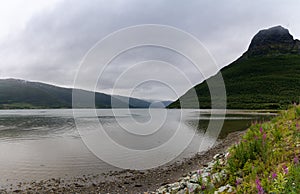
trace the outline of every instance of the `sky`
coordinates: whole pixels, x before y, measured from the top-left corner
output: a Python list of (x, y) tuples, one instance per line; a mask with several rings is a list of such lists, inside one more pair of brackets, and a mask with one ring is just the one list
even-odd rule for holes
[[(2, 0), (0, 6), (0, 78), (15, 78), (49, 83), (65, 87), (72, 87), (80, 64), (90, 49), (100, 40), (117, 30), (135, 25), (148, 24), (168, 25), (190, 33), (198, 39), (209, 52), (217, 64), (221, 68), (231, 63), (246, 51), (252, 38), (259, 30), (278, 25), (288, 28), (294, 38), (300, 38), (300, 14), (299, 10), (300, 4), (299, 0), (255, 0), (251, 1), (231, 0), (153, 0), (149, 1), (133, 0), (53, 0), (49, 1), (33, 0)], [(107, 67), (96, 87), (96, 91), (121, 95), (132, 95), (138, 98), (164, 100), (174, 100), (187, 91), (191, 86), (172, 74), (169, 66), (159, 62), (164, 61), (174, 66), (187, 76), (193, 86), (203, 81), (203, 76), (197, 72), (189, 60), (175, 52), (165, 48), (144, 46), (146, 47), (130, 49), (116, 57)], [(132, 83), (150, 74), (168, 78), (168, 85), (154, 80), (141, 83), (134, 87)], [(128, 73), (122, 81), (116, 82), (132, 65), (150, 60), (154, 63), (144, 63), (142, 67)], [(84, 89), (91, 89), (83, 78), (79, 86)]]

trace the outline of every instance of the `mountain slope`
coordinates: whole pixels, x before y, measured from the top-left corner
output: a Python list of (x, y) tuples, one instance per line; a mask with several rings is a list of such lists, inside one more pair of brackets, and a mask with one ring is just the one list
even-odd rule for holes
[[(36, 82), (30, 82), (22, 80), (12, 79), (0, 79), (0, 109), (23, 108), (72, 108), (72, 89), (68, 88), (64, 88), (42, 83)], [(134, 108), (148, 108), (151, 104), (150, 102), (134, 98), (130, 98), (121, 96), (113, 96), (114, 102), (116, 104), (115, 108), (124, 108), (128, 107), (128, 101), (129, 103), (129, 107)], [(95, 102), (96, 108), (111, 108), (111, 96), (101, 93), (95, 93)], [(89, 91), (77, 90), (83, 93), (90, 93)]]
[[(237, 60), (221, 70), (221, 71), (225, 84), (227, 96), (227, 108), (238, 109), (275, 109), (284, 108), (294, 102), (299, 102), (300, 92), (300, 44), (299, 40), (294, 40), (292, 35), (289, 34), (288, 30), (280, 26), (278, 26), (258, 32), (252, 40), (248, 50)], [(200, 104), (200, 108), (210, 108), (210, 96), (206, 81), (194, 87), (198, 95), (198, 99)], [(169, 108), (179, 108), (180, 106), (179, 100), (169, 105)], [(188, 108), (195, 108), (195, 100), (190, 99), (190, 104)], [(187, 97), (190, 91), (189, 91), (179, 99)], [(208, 79), (214, 79), (214, 77)]]

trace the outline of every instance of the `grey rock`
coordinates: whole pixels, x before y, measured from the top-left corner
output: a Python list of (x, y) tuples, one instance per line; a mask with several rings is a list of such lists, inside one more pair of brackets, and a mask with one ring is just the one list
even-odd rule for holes
[(216, 194), (221, 193), (225, 191), (230, 192), (234, 191), (233, 190), (232, 186), (228, 184), (226, 185), (221, 187), (216, 191), (213, 193)]
[(223, 154), (219, 153), (220, 154), (216, 154), (213, 158), (215, 160), (219, 159), (223, 157)]
[(190, 181), (192, 183), (198, 183), (199, 177), (197, 174), (195, 174), (191, 176)]
[(276, 26), (271, 28), (262, 30), (257, 33), (252, 40), (248, 50), (248, 51), (243, 55), (248, 57), (264, 55), (268, 55), (289, 54), (299, 54), (300, 52), (299, 42), (298, 40), (294, 40), (293, 36), (289, 33), (289, 31), (281, 26)]
[(162, 194), (166, 192), (167, 192), (167, 188), (163, 187), (162, 187), (158, 189), (157, 192), (158, 194)]
[(187, 183), (187, 187), (190, 192), (193, 192), (199, 187), (201, 186), (198, 184), (191, 183)]
[(187, 176), (182, 179), (185, 181), (189, 181), (190, 180), (190, 176)]
[(208, 165), (207, 169), (210, 169), (211, 170), (216, 163), (215, 161), (211, 161), (213, 162), (209, 162)]
[(175, 194), (186, 194), (186, 190), (180, 190)]

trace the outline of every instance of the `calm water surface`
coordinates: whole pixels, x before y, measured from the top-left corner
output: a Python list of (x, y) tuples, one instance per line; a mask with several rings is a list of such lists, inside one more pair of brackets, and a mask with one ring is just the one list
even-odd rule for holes
[[(8, 182), (30, 180), (48, 179), (54, 177), (75, 177), (90, 174), (99, 174), (119, 169), (104, 162), (91, 153), (82, 141), (73, 118), (73, 110), (0, 110), (0, 185), (4, 185)], [(173, 162), (193, 155), (199, 151), (199, 145), (208, 125), (209, 121), (213, 122), (217, 122), (225, 118), (217, 112), (212, 113), (207, 110), (184, 110), (181, 114), (179, 110), (155, 109), (151, 116), (148, 110), (138, 109), (131, 110), (130, 112), (120, 109), (114, 112), (110, 110), (97, 110), (97, 118), (104, 128), (106, 132), (115, 142), (130, 149), (143, 150), (154, 148), (163, 144), (171, 138), (176, 131), (176, 127), (180, 122), (183, 126), (182, 135), (189, 134), (195, 134), (189, 145)], [(224, 124), (221, 132), (218, 138), (224, 138), (230, 132), (246, 129), (253, 121), (269, 120), (275, 114), (247, 111), (227, 111)], [(86, 110), (80, 110), (81, 115), (77, 122), (80, 122), (86, 131), (90, 131), (97, 130), (96, 124)], [(132, 163), (137, 156), (127, 155), (121, 153), (120, 157), (124, 163)], [(171, 148), (165, 152), (177, 154), (176, 146), (174, 144), (174, 148)], [(164, 123), (159, 126), (157, 121), (163, 118)], [(160, 153), (156, 157), (164, 157), (167, 153)], [(178, 139), (177, 146), (185, 143)], [(115, 154), (107, 152), (106, 154), (113, 156)], [(131, 135), (135, 133), (139, 133), (144, 135)], [(144, 162), (151, 162), (151, 158)], [(159, 158), (153, 158), (154, 161)], [(167, 117), (163, 117), (166, 113)]]

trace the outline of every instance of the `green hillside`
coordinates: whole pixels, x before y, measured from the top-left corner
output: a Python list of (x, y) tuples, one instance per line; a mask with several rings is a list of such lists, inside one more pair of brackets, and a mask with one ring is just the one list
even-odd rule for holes
[[(22, 80), (12, 79), (0, 79), (0, 109), (17, 109), (40, 108), (72, 108), (72, 89), (68, 88), (64, 88), (42, 83), (36, 82), (30, 82)], [(128, 101), (129, 103), (129, 107), (134, 108), (146, 108), (150, 106), (150, 102), (138, 99), (125, 97), (121, 96), (112, 96), (101, 93), (95, 93), (95, 102), (96, 108), (111, 108), (111, 97), (114, 101), (115, 108), (124, 108), (128, 107)], [(89, 91), (77, 90), (81, 93), (90, 93)], [(81, 108), (90, 108), (83, 105)]]
[[(300, 49), (298, 40), (294, 40), (287, 30), (281, 27), (275, 27), (270, 29), (261, 31), (254, 37), (247, 52), (237, 60), (221, 70), (226, 89), (227, 99), (227, 108), (236, 109), (280, 109), (285, 108), (294, 102), (299, 102), (300, 94)], [(198, 96), (200, 108), (210, 108), (211, 101), (209, 92), (206, 81), (194, 87)], [(195, 108), (195, 99), (184, 99), (190, 103), (187, 108)], [(169, 105), (169, 108), (180, 108), (179, 100)], [(189, 91), (179, 99), (189, 98)], [(210, 78), (208, 79), (214, 79), (214, 76)]]

